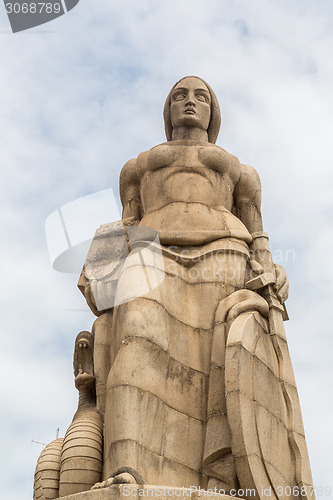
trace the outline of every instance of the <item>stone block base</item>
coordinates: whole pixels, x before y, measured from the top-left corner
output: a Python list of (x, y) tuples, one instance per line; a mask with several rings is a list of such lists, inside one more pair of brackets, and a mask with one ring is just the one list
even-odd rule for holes
[(137, 485), (114, 485), (105, 489), (92, 490), (67, 496), (61, 498), (64, 500), (146, 500), (193, 500), (197, 499), (230, 500), (240, 500), (239, 497), (226, 495), (214, 490), (206, 490), (193, 487), (191, 488), (160, 486), (151, 486), (147, 485), (143, 486)]

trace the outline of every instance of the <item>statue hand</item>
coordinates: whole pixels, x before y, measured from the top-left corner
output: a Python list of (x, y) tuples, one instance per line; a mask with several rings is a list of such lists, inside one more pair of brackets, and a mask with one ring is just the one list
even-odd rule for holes
[(276, 276), (276, 281), (274, 285), (274, 288), (278, 297), (282, 304), (287, 300), (289, 292), (289, 282), (287, 274), (285, 269), (282, 265), (274, 264)]
[(123, 225), (130, 226), (136, 225), (134, 224), (138, 222), (133, 216), (131, 216), (129, 217), (123, 218), (122, 221)]

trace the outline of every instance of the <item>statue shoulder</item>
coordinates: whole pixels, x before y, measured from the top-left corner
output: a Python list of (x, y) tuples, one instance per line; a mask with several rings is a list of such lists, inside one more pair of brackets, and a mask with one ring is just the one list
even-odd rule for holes
[(240, 163), (238, 157), (237, 157), (220, 146), (215, 144), (211, 144), (210, 147), (212, 147), (214, 150), (223, 152), (223, 154), (227, 156), (231, 161), (236, 163)]
[(147, 152), (140, 153), (137, 158), (131, 159), (125, 163), (121, 171), (120, 176), (120, 189), (129, 185), (138, 184), (139, 182), (139, 178), (138, 171), (141, 164), (146, 163), (149, 151), (145, 151)]
[(120, 176), (120, 182), (130, 182), (134, 180), (137, 175), (137, 157), (126, 162), (121, 171)]
[(237, 199), (248, 200), (256, 204), (260, 204), (261, 198), (261, 184), (259, 176), (256, 170), (252, 167), (244, 164), (240, 164), (240, 174), (239, 179), (235, 187), (235, 196)]
[(122, 169), (120, 174), (119, 183), (120, 197), (122, 201), (127, 197), (128, 190), (132, 191), (137, 186), (139, 186), (139, 182), (137, 170), (137, 157), (126, 162)]

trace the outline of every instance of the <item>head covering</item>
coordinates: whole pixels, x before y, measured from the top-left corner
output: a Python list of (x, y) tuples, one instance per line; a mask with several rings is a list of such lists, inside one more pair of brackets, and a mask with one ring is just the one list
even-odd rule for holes
[(172, 141), (172, 130), (171, 115), (170, 111), (171, 101), (171, 96), (172, 92), (178, 84), (182, 81), (187, 78), (196, 78), (201, 81), (205, 84), (210, 94), (211, 98), (211, 112), (210, 121), (207, 132), (208, 134), (208, 141), (214, 144), (216, 142), (220, 128), (221, 122), (221, 114), (219, 104), (215, 94), (211, 88), (202, 78), (195, 76), (187, 76), (182, 78), (177, 82), (175, 84), (170, 91), (165, 102), (163, 116), (164, 116), (165, 128), (166, 136), (168, 141)]
[[(87, 366), (84, 366), (83, 369), (85, 371), (91, 367), (93, 373), (93, 361), (94, 339), (94, 334), (88, 331), (81, 331), (77, 336), (75, 341), (75, 345), (74, 356), (73, 361), (74, 375), (77, 376), (79, 372), (79, 366), (83, 361), (82, 357), (82, 353), (79, 353), (79, 344), (82, 339), (86, 339), (88, 342), (88, 349), (85, 349), (85, 360)], [(88, 366), (87, 364), (88, 360)]]

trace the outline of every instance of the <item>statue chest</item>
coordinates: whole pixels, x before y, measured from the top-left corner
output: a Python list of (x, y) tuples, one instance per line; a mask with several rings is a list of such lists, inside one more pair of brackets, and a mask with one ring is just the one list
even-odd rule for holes
[(209, 206), (226, 206), (230, 211), (232, 204), (232, 196), (235, 183), (238, 179), (238, 171), (239, 163), (237, 159), (219, 147), (212, 145), (166, 145), (158, 146), (149, 151), (144, 161), (139, 162), (138, 170), (142, 203), (145, 210), (157, 209), (166, 204), (175, 202), (200, 203)]
[(146, 162), (139, 167), (141, 171), (141, 175), (167, 167), (171, 167), (185, 171), (190, 171), (200, 173), (204, 170), (212, 170), (222, 174), (229, 173), (231, 164), (230, 160), (231, 156), (221, 148), (216, 146), (188, 145), (180, 144), (182, 145), (161, 145), (149, 151)]

